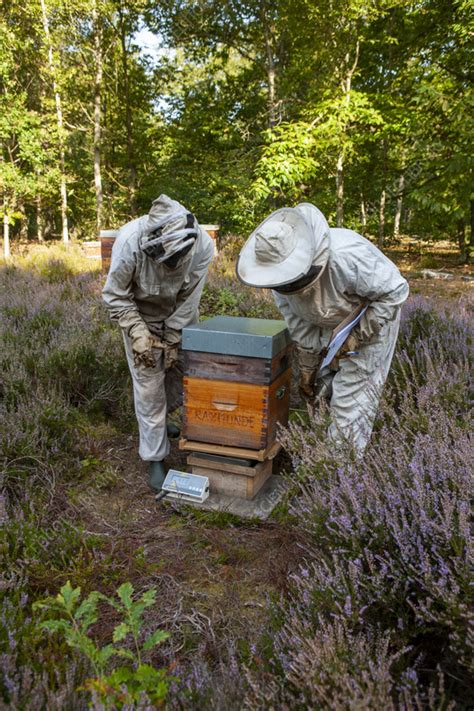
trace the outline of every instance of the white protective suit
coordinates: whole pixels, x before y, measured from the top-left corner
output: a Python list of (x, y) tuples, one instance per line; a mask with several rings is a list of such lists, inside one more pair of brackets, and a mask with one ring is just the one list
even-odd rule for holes
[(286, 295), (273, 292), (276, 303), (286, 321), (293, 340), (304, 348), (319, 352), (327, 346), (332, 331), (362, 303), (370, 302), (368, 309), (353, 332), (360, 341), (359, 355), (340, 359), (338, 371), (333, 374), (326, 368), (323, 374), (325, 380), (331, 382), (330, 399), (331, 424), (327, 433), (332, 442), (350, 441), (359, 452), (363, 451), (370, 437), (381, 392), (387, 376), (394, 351), (399, 328), (400, 310), (409, 293), (408, 285), (394, 264), (375, 246), (359, 234), (349, 229), (330, 228), (322, 213), (311, 204), (303, 203), (296, 207), (311, 227), (315, 242), (313, 264), (324, 267), (314, 282), (298, 292)]
[[(193, 247), (178, 266), (174, 269), (147, 256), (140, 247), (144, 239), (154, 229), (152, 210), (149, 214), (128, 222), (120, 229), (112, 250), (111, 265), (103, 292), (103, 298), (113, 320), (117, 321), (122, 328), (127, 358), (133, 382), (135, 410), (139, 425), (140, 437), (139, 454), (144, 461), (162, 461), (169, 454), (169, 444), (166, 428), (167, 411), (172, 411), (177, 403), (170, 403), (170, 395), (165, 395), (171, 380), (179, 378), (179, 372), (174, 368), (165, 374), (162, 352), (156, 348), (156, 368), (134, 365), (130, 330), (138, 324), (145, 324), (152, 335), (162, 338), (168, 330), (175, 334), (187, 326), (197, 322), (199, 315), (199, 304), (209, 265), (214, 255), (214, 246), (211, 238), (199, 225), (197, 231), (198, 235)], [(162, 195), (170, 209), (184, 210), (182, 205)]]

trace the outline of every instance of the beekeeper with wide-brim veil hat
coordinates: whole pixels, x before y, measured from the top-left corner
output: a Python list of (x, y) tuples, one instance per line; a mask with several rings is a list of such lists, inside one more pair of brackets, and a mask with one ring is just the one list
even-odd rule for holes
[[(283, 208), (272, 213), (252, 233), (240, 253), (237, 265), (237, 275), (242, 282), (255, 287), (271, 289), (276, 303), (285, 319), (296, 348), (296, 356), (300, 374), (300, 393), (311, 401), (320, 393), (326, 396), (330, 404), (331, 423), (328, 430), (328, 439), (337, 449), (343, 442), (350, 443), (360, 454), (364, 450), (370, 437), (382, 389), (386, 379), (395, 348), (399, 328), (400, 310), (409, 293), (408, 284), (391, 261), (369, 241), (354, 231), (341, 228), (330, 228), (323, 214), (313, 204), (303, 203), (293, 208)], [(320, 368), (334, 329), (364, 306), (368, 308), (327, 368)]]
[(120, 229), (112, 250), (111, 265), (103, 292), (103, 298), (113, 320), (117, 321), (122, 329), (127, 359), (133, 382), (135, 410), (139, 426), (140, 439), (139, 452), (141, 458), (149, 463), (149, 482), (153, 489), (160, 490), (166, 474), (164, 461), (170, 450), (168, 437), (167, 414), (180, 404), (182, 393), (182, 372), (179, 367), (178, 351), (183, 328), (198, 321), (200, 300), (208, 269), (214, 253), (213, 241), (198, 223), (194, 215), (178, 202), (162, 194), (153, 203), (149, 213), (126, 224)]

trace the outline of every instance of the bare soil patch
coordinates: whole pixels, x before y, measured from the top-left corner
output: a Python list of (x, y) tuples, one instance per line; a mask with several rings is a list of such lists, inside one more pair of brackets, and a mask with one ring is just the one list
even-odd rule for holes
[[(182, 509), (169, 504), (157, 504), (147, 482), (147, 465), (139, 459), (137, 436), (105, 438), (101, 444), (103, 461), (106, 457), (115, 470), (115, 480), (112, 485), (90, 491), (86, 497), (80, 497), (77, 504), (79, 518), (89, 533), (101, 537), (100, 555), (108, 559), (107, 570), (114, 569), (117, 573), (106, 581), (98, 568), (98, 579), (90, 581), (91, 585), (112, 593), (121, 580), (130, 580), (138, 590), (152, 585), (158, 588), (162, 600), (160, 624), (175, 631), (173, 644), (189, 644), (196, 633), (196, 644), (209, 634), (217, 645), (216, 630), (232, 630), (233, 635), (249, 638), (257, 634), (268, 594), (277, 597), (286, 590), (289, 575), (300, 557), (299, 542), (290, 526), (283, 519), (264, 523), (244, 523), (225, 514), (207, 514), (190, 508)], [(173, 441), (167, 463), (169, 467), (186, 470), (186, 453), (179, 450), (177, 442)], [(281, 453), (276, 460), (276, 472), (289, 468), (287, 456)], [(106, 638), (114, 624), (113, 616), (103, 624), (100, 634)]]

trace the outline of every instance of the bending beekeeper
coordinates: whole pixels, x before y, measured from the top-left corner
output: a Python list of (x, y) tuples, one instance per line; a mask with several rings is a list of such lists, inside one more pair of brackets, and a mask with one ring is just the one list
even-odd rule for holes
[(213, 243), (210, 237), (198, 224), (194, 216), (179, 203), (164, 194), (153, 202), (149, 214), (128, 222), (120, 229), (112, 250), (111, 265), (103, 292), (103, 298), (113, 320), (117, 321), (122, 329), (126, 354), (133, 382), (134, 401), (140, 436), (139, 454), (142, 459), (149, 462), (149, 483), (154, 490), (160, 490), (166, 475), (164, 461), (169, 452), (168, 434), (178, 434), (179, 430), (170, 424), (167, 430), (167, 414), (180, 404), (182, 389), (182, 371), (178, 366), (178, 352), (183, 328), (198, 321), (200, 300), (208, 269), (214, 253)]
[[(350, 229), (330, 228), (323, 214), (314, 205), (303, 203), (294, 208), (283, 208), (273, 213), (256, 228), (242, 249), (237, 266), (238, 277), (245, 284), (273, 290), (275, 301), (286, 321), (291, 335), (296, 344), (296, 354), (300, 372), (300, 393), (311, 401), (324, 395), (329, 401), (331, 420), (327, 436), (332, 449), (337, 451), (344, 442), (352, 444), (359, 454), (363, 452), (370, 437), (382, 389), (388, 374), (398, 335), (401, 308), (409, 293), (408, 284), (391, 261), (369, 241)], [(319, 370), (334, 328), (359, 307), (366, 304), (368, 308), (328, 367)]]

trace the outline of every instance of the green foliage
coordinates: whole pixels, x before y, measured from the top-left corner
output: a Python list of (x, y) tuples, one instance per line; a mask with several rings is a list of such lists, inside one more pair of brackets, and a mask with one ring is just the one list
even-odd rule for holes
[[(117, 599), (94, 591), (81, 600), (81, 587), (73, 588), (68, 580), (56, 597), (35, 603), (34, 609), (42, 611), (49, 618), (39, 623), (40, 628), (64, 638), (68, 646), (83, 655), (90, 663), (95, 676), (85, 682), (85, 688), (95, 693), (106, 708), (120, 708), (140, 701), (145, 694), (152, 704), (162, 703), (167, 697), (170, 678), (164, 669), (158, 669), (143, 661), (143, 654), (152, 650), (169, 637), (168, 633), (158, 629), (142, 640), (143, 615), (146, 610), (155, 604), (156, 590), (150, 589), (134, 600), (134, 587), (128, 582), (121, 585), (117, 591)], [(93, 628), (100, 620), (100, 611), (98, 607), (100, 602), (106, 603), (118, 613), (122, 621), (115, 625), (110, 643), (101, 646), (91, 636)], [(116, 667), (108, 674), (113, 656), (127, 660), (128, 665)], [(126, 640), (131, 640), (133, 644), (125, 647)]]
[(440, 264), (438, 259), (432, 255), (429, 254), (422, 257), (417, 265), (419, 269), (440, 269), (442, 265)]
[[(48, 0), (46, 8), (54, 54), (54, 72), (50, 67), (40, 0), (26, 4), (9, 0), (0, 27), (0, 144), (0, 212), (5, 213), (13, 237), (58, 236), (60, 232), (60, 142), (64, 147), (71, 235), (88, 239), (96, 236), (96, 199), (93, 168), (101, 170), (103, 227), (115, 227), (149, 208), (151, 201), (163, 191), (182, 201), (204, 223), (219, 223), (222, 229), (248, 233), (271, 208), (303, 201), (314, 201), (330, 219), (378, 236), (381, 246), (388, 230), (457, 240), (463, 257), (469, 259), (472, 203), (471, 181), (473, 95), (469, 73), (472, 20), (468, 1), (425, 0), (412, 4), (399, 0), (371, 3), (355, 0), (279, 0), (273, 3), (204, 0), (200, 3), (169, 0), (155, 5), (138, 0), (117, 4), (107, 0)], [(170, 51), (152, 53), (139, 46), (142, 26)], [(63, 130), (57, 128), (55, 88), (62, 99)], [(60, 266), (50, 265), (50, 279), (61, 279)]]
[[(273, 193), (287, 201), (301, 200), (309, 185), (313, 184), (323, 170), (327, 176), (334, 175), (337, 157), (342, 156), (346, 163), (359, 158), (358, 150), (365, 149), (366, 145), (360, 146), (360, 135), (374, 128), (380, 129), (383, 124), (383, 119), (379, 111), (371, 105), (371, 101), (368, 96), (358, 91), (353, 90), (346, 94), (339, 93), (332, 97), (325, 96), (316, 106), (306, 108), (309, 120), (284, 123), (266, 133), (266, 142), (256, 168), (256, 178), (253, 188), (258, 199), (265, 198)], [(376, 134), (372, 134), (373, 141)]]
[(292, 200), (298, 199), (301, 194), (301, 185), (314, 178), (320, 165), (316, 157), (316, 142), (314, 128), (311, 124), (304, 122), (295, 122), (290, 124), (283, 124), (271, 130), (266, 133), (266, 144), (263, 149), (256, 170), (256, 177), (253, 187), (257, 199), (263, 199), (273, 194)]

